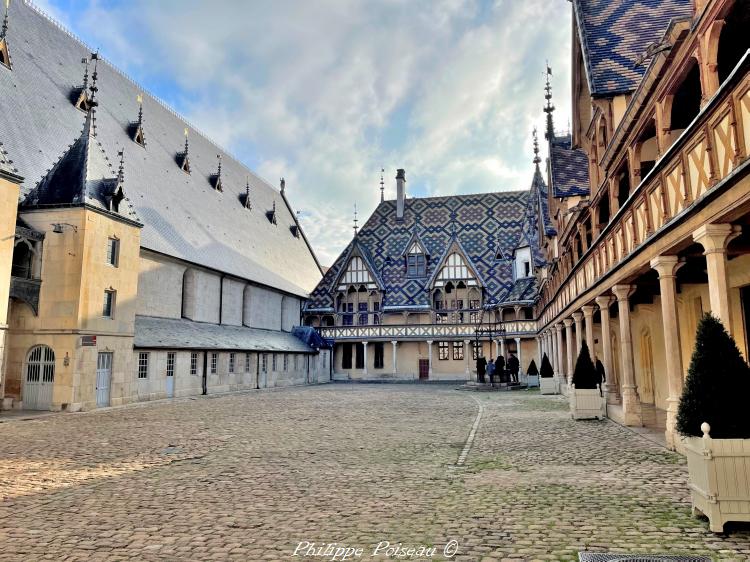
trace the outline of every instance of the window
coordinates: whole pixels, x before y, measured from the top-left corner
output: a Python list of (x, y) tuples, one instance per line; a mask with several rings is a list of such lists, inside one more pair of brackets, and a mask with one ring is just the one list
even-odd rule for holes
[(251, 356), (250, 352), (246, 352), (245, 355), (245, 372), (250, 372)]
[(114, 309), (115, 305), (116, 291), (112, 290), (105, 290), (104, 293), (103, 314), (102, 312), (103, 317), (113, 319), (114, 317)]
[(473, 275), (471, 275), (467, 266), (462, 256), (456, 253), (453, 253), (447, 257), (445, 264), (437, 278), (441, 280), (456, 279), (473, 279)]
[(210, 372), (212, 374), (217, 374), (218, 353), (212, 353), (211, 355)]
[(358, 312), (367, 312), (368, 310), (368, 304), (365, 302), (361, 302), (359, 303), (358, 304)]
[(424, 277), (426, 274), (426, 258), (424, 254), (409, 254), (407, 257), (407, 277)]
[(364, 354), (365, 352), (363, 343), (355, 343), (356, 350), (355, 367), (357, 369), (364, 369), (365, 367)]
[(441, 324), (448, 323), (448, 314), (446, 313), (437, 313), (435, 318), (437, 324)]
[(453, 360), (460, 360), (464, 359), (464, 346), (462, 342), (453, 342)]
[(384, 344), (381, 342), (376, 342), (374, 345), (375, 354), (374, 357), (374, 368), (378, 369), (382, 369), (384, 365)]
[(234, 353), (230, 353), (229, 356), (229, 368), (228, 366), (229, 373), (233, 373), (235, 372), (235, 368), (236, 354)]
[(283, 369), (284, 371), (288, 371), (288, 367), (289, 365), (288, 360), (288, 356), (289, 355), (285, 354), (283, 356)]
[(478, 342), (474, 341), (476, 342), (472, 342), (472, 359), (475, 360), (483, 356), (482, 344)]
[(148, 378), (149, 362), (149, 353), (145, 352), (140, 352), (138, 359), (138, 379), (144, 379)]
[(353, 324), (353, 315), (349, 314), (346, 314), (342, 316), (342, 325), (345, 326), (352, 326)]
[(166, 377), (173, 377), (175, 369), (175, 353), (170, 351), (167, 355), (167, 360)]
[(343, 283), (346, 284), (374, 283), (374, 282), (368, 271), (362, 258), (360, 257), (353, 257), (350, 262), (348, 267), (343, 277)]
[(470, 307), (471, 309), (478, 310), (480, 307), (480, 301), (478, 300), (470, 300)]
[(439, 352), (438, 356), (439, 360), (447, 360), (449, 357), (449, 350), (448, 352), (449, 347), (448, 342), (442, 341), (438, 342), (438, 346)]
[(380, 311), (380, 302), (376, 301), (374, 302), (373, 303), (373, 311), (378, 312)]
[(352, 369), (352, 343), (345, 343), (342, 347), (342, 369)]
[(264, 353), (263, 355), (262, 353), (261, 368), (263, 373), (267, 373), (268, 369), (268, 355)]
[(106, 260), (108, 264), (114, 267), (118, 267), (119, 259), (119, 240), (115, 238), (108, 238), (107, 247), (107, 253)]
[(198, 373), (198, 353), (193, 352), (192, 354), (191, 352), (190, 363), (190, 375), (197, 375)]
[(364, 313), (365, 314), (359, 314), (358, 319), (358, 325), (367, 325), (368, 323), (368, 314)]
[(373, 325), (379, 325), (380, 323), (380, 318), (378, 314), (374, 314), (372, 320)]
[(443, 308), (443, 301), (441, 300), (435, 300), (435, 309), (438, 310), (442, 310)]
[(275, 372), (277, 371), (277, 356), (274, 352), (274, 354), (272, 354), (272, 371)]

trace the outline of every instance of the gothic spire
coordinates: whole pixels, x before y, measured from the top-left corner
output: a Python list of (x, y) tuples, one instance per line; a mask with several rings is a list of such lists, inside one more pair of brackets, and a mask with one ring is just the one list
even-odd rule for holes
[(552, 70), (547, 63), (546, 72), (546, 77), (545, 94), (546, 106), (542, 109), (546, 114), (546, 124), (545, 139), (551, 142), (554, 138), (553, 111), (554, 113), (555, 108), (551, 101), (552, 97), (551, 91), (550, 76), (552, 76)]
[(534, 155), (533, 162), (535, 165), (537, 170), (539, 170), (539, 166), (541, 159), (539, 156), (539, 147), (537, 131), (536, 127), (534, 127), (533, 132), (533, 143), (534, 149), (533, 147)]
[(385, 168), (381, 167), (380, 189), (380, 199), (381, 203), (384, 202), (384, 169)]

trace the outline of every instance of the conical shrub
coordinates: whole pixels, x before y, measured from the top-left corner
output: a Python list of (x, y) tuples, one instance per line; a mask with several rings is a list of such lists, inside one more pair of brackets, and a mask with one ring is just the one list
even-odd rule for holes
[(697, 329), (695, 346), (678, 408), (677, 421), (677, 432), (687, 436), (702, 436), (701, 426), (704, 421), (710, 425), (710, 435), (714, 438), (750, 438), (750, 417), (747, 412), (747, 402), (750, 397), (750, 368), (741, 355), (733, 338), (729, 335), (720, 321), (709, 313), (702, 317)]
[(532, 359), (526, 371), (528, 376), (535, 376), (539, 374), (539, 371), (534, 360)]
[(550, 362), (546, 353), (543, 356), (541, 365), (540, 374), (541, 378), (549, 378), (553, 377), (554, 373), (552, 366)]
[(591, 359), (588, 346), (584, 339), (577, 359), (573, 377), (573, 384), (576, 389), (597, 389), (598, 378), (595, 367)]

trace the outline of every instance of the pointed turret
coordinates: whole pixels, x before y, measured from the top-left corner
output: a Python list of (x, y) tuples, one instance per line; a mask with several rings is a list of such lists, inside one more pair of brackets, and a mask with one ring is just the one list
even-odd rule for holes
[(554, 134), (553, 113), (555, 108), (551, 101), (552, 97), (551, 91), (550, 76), (552, 76), (552, 71), (549, 65), (546, 66), (546, 77), (545, 94), (546, 106), (542, 109), (546, 114), (546, 124), (545, 139), (551, 142), (554, 138)]

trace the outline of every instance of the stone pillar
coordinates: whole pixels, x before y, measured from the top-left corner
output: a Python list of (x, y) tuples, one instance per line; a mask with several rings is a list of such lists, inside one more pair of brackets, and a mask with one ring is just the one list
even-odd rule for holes
[(501, 347), (500, 350), (500, 354), (505, 358), (506, 355), (505, 342), (504, 338), (500, 340)]
[(363, 341), (363, 347), (364, 365), (363, 374), (366, 375), (368, 374), (368, 343), (367, 341)]
[(519, 362), (519, 374), (524, 372), (523, 367), (522, 357), (521, 346), (521, 340), (520, 336), (515, 338), (517, 350), (517, 358)]
[(642, 421), (639, 401), (636, 390), (632, 345), (629, 297), (636, 288), (631, 285), (616, 285), (611, 289), (617, 299), (621, 350), (620, 356), (621, 362), (623, 411), (624, 423), (631, 426), (642, 426)]
[(471, 340), (464, 340), (464, 345), (465, 367), (465, 373), (468, 381), (471, 376), (471, 371), (470, 364), (472, 356), (471, 349)]
[(564, 378), (565, 376), (565, 370), (563, 358), (563, 326), (558, 323), (555, 327), (556, 345), (557, 365), (557, 369), (556, 373), (559, 377)]
[(494, 356), (495, 358), (500, 355), (500, 340), (495, 340), (495, 352)]
[(552, 367), (554, 372), (556, 372), (556, 362), (554, 356), (554, 350), (555, 344), (552, 331), (550, 328), (546, 333), (548, 344), (548, 358)]
[(568, 384), (571, 384), (574, 364), (573, 361), (574, 353), (573, 330), (572, 332), (573, 320), (569, 318), (563, 319), (563, 322), (565, 327), (566, 337), (567, 363), (566, 361), (566, 375)]
[(541, 364), (541, 359), (543, 355), (542, 352), (542, 348), (540, 336), (536, 336), (535, 339), (537, 345), (538, 355), (539, 356), (538, 365), (539, 367)]
[[(575, 323), (576, 335), (575, 333), (576, 339), (575, 358), (576, 362), (581, 349), (583, 340), (583, 314), (580, 312), (576, 312), (572, 314)], [(575, 361), (574, 366), (575, 368)]]
[(429, 340), (425, 343), (427, 343), (428, 349), (428, 360), (429, 364), (428, 373), (428, 378), (432, 378), (433, 371), (432, 364), (433, 364), (432, 347), (433, 341)]
[(606, 380), (603, 391), (606, 392), (607, 402), (611, 404), (618, 404), (618, 391), (612, 358), (612, 354), (610, 334), (610, 313), (609, 308), (612, 303), (612, 297), (608, 296), (601, 296), (596, 298), (596, 302), (600, 309), (601, 320), (602, 342), (603, 357), (602, 362), (604, 367)]
[(392, 358), (393, 374), (394, 376), (398, 374), (397, 367), (397, 341), (393, 340), (395, 341), (391, 341), (392, 347)]
[(593, 305), (587, 305), (582, 307), (582, 309), (584, 320), (584, 327), (585, 339), (589, 349), (593, 361), (595, 351), (593, 328), (593, 316), (595, 308)]
[(682, 364), (678, 315), (676, 299), (676, 272), (682, 264), (678, 260), (677, 256), (660, 256), (651, 260), (650, 265), (659, 273), (660, 294), (666, 365), (666, 374), (668, 382), (667, 417), (665, 435), (668, 447), (672, 449), (676, 449), (676, 418), (679, 401), (682, 391)]
[(720, 319), (727, 331), (731, 334), (732, 330), (729, 303), (729, 288), (726, 267), (726, 247), (735, 232), (731, 224), (705, 224), (696, 230), (693, 234), (694, 241), (702, 245), (706, 258), (708, 278), (711, 312)]

